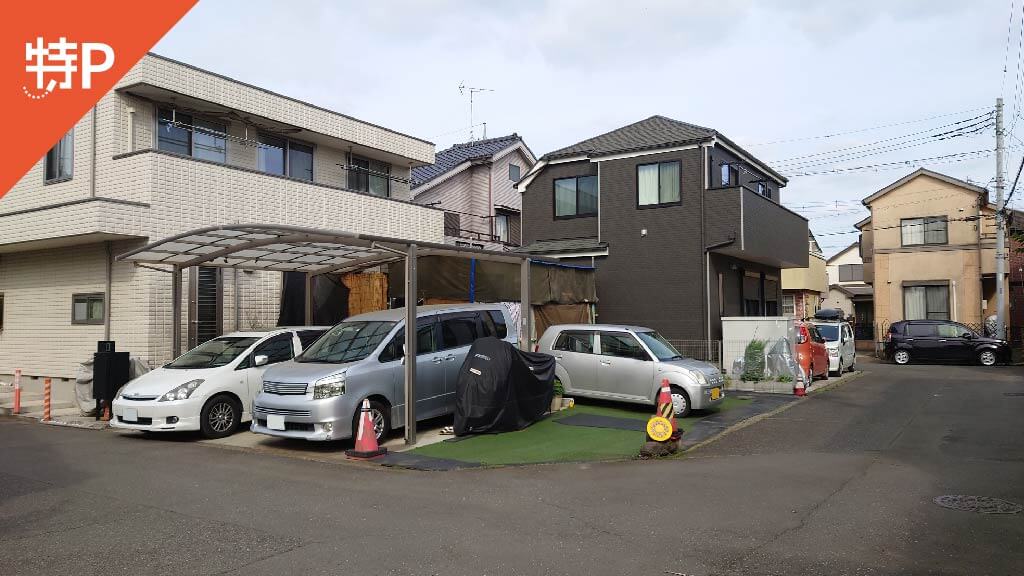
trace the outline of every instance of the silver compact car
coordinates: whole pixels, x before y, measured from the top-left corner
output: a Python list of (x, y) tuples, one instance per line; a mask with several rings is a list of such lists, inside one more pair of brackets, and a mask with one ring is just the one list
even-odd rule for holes
[[(333, 327), (294, 360), (277, 365), (265, 372), (261, 391), (254, 400), (251, 431), (274, 436), (320, 441), (352, 438), (358, 425), (357, 417), (363, 400), (369, 398), (375, 435), (380, 439), (394, 427), (404, 426), (404, 376), (405, 308), (397, 308), (353, 316)], [(423, 305), (417, 308), (416, 403), (417, 421), (454, 413), (456, 378), (471, 344), (479, 338), (492, 336), (514, 343), (518, 340), (515, 325), (507, 308), (501, 304)]]
[(560, 380), (566, 395), (654, 405), (663, 379), (669, 380), (676, 417), (685, 417), (694, 409), (706, 409), (720, 404), (725, 397), (723, 376), (714, 364), (682, 357), (673, 346), (654, 330), (637, 326), (576, 324), (550, 326), (538, 342), (538, 351), (551, 354), (556, 358), (556, 379)]

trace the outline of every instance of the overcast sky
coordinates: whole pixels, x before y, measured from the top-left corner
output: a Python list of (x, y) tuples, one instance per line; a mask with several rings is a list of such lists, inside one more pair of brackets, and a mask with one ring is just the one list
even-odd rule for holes
[[(963, 121), (986, 112), (1001, 93), (1006, 98), (1008, 127), (1018, 107), (1018, 48), (1023, 0), (1017, 0), (1004, 84), (1003, 66), (1010, 22), (1010, 0), (784, 0), (646, 1), (582, 0), (466, 2), (453, 0), (351, 2), (202, 0), (153, 50), (158, 53), (434, 142), (439, 150), (469, 138), (468, 100), (457, 90), (460, 83), (494, 90), (476, 95), (474, 121), (487, 123), (488, 137), (518, 132), (537, 155), (656, 114), (715, 128), (785, 174), (912, 160), (994, 148), (994, 130), (938, 141), (931, 135), (975, 124)], [(783, 202), (808, 217), (828, 255), (857, 239), (850, 225), (867, 215), (859, 200), (921, 165), (985, 185), (995, 176), (995, 156), (965, 161), (924, 161), (893, 169), (794, 177), (783, 191)], [(1011, 136), (1008, 165), (1011, 180), (1024, 146)], [(896, 123), (901, 125), (824, 138), (808, 138)], [(802, 168), (789, 158), (808, 155)]]

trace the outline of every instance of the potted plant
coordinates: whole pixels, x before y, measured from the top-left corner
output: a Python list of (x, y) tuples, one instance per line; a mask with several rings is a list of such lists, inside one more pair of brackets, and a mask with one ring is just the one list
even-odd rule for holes
[(556, 377), (553, 382), (553, 388), (554, 394), (551, 402), (550, 411), (555, 412), (561, 410), (562, 406), (562, 399), (564, 392), (564, 388), (560, 380)]

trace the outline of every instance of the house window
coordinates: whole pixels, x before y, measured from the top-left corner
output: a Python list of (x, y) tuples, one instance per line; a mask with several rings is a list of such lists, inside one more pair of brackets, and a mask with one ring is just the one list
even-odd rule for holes
[(721, 186), (725, 187), (728, 186), (734, 186), (739, 184), (739, 178), (738, 171), (734, 166), (724, 163), (721, 166)]
[(680, 161), (671, 161), (652, 164), (637, 165), (638, 205), (643, 206), (651, 206), (667, 204), (674, 204), (680, 202)]
[(757, 182), (757, 193), (767, 198), (771, 198), (771, 191), (767, 183), (763, 182)]
[(220, 163), (226, 163), (226, 125), (162, 108), (158, 111), (158, 149)]
[(444, 235), (449, 236), (458, 236), (460, 231), (461, 218), (459, 213), (449, 212), (444, 212)]
[(494, 223), (494, 227), (493, 234), (499, 242), (505, 243), (509, 243), (509, 216), (506, 214), (496, 214), (493, 221)]
[(515, 182), (519, 182), (521, 178), (521, 169), (519, 165), (513, 164), (509, 164), (509, 180)]
[(383, 197), (390, 197), (390, 164), (378, 161), (373, 161), (362, 157), (352, 156), (348, 173), (348, 187), (353, 190)]
[(269, 135), (262, 134), (258, 136), (258, 170), (271, 174), (284, 175), (294, 178), (309, 181), (313, 181), (313, 149), (311, 145)]
[(554, 192), (555, 200), (554, 205), (556, 218), (568, 218), (582, 216), (591, 216), (596, 214), (598, 206), (597, 176), (582, 176), (570, 178), (554, 179)]
[(72, 179), (73, 174), (73, 154), (74, 128), (63, 136), (46, 154), (44, 163), (45, 183), (56, 182)]
[(949, 285), (928, 285), (926, 286), (907, 286), (903, 287), (904, 307), (904, 319), (908, 320), (923, 319), (933, 319), (948, 320), (950, 316), (949, 303)]
[(947, 244), (948, 240), (948, 227), (947, 216), (928, 217), (905, 219), (901, 219), (901, 238), (903, 246)]
[(103, 324), (105, 316), (105, 297), (103, 293), (93, 293), (89, 294), (74, 294), (72, 297), (72, 324)]
[(838, 266), (839, 280), (841, 282), (846, 282), (863, 281), (863, 264), (842, 264)]
[(795, 315), (795, 309), (794, 294), (784, 294), (782, 297), (782, 311), (783, 315)]

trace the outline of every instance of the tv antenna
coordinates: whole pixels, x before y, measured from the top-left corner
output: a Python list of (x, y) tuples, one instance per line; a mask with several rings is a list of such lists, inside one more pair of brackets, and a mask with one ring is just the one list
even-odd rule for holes
[[(466, 95), (468, 92), (469, 100), (469, 113), (470, 135), (470, 141), (474, 140), (475, 135), (474, 132), (473, 109), (474, 97), (475, 93), (482, 92), (492, 92), (494, 89), (470, 87), (466, 87), (464, 81), (460, 83), (458, 88), (461, 95)], [(484, 137), (486, 137), (486, 127), (485, 129)]]

